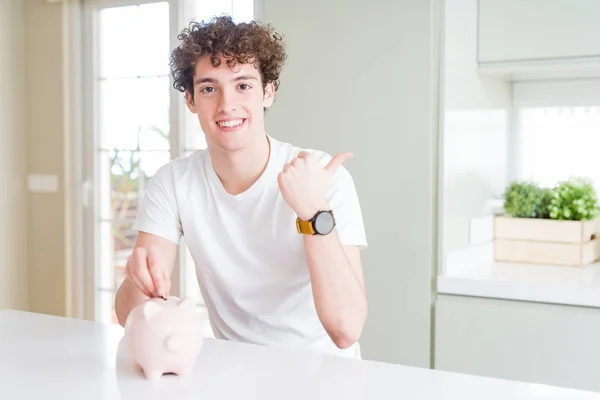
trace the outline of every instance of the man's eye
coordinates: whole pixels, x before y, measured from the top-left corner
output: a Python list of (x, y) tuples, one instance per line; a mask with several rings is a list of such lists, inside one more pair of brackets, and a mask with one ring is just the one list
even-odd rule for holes
[(214, 87), (206, 87), (202, 89), (201, 88), (201, 93), (211, 93), (215, 90)]
[(241, 84), (240, 87), (240, 89), (245, 90), (247, 90), (251, 88), (251, 86), (247, 84)]

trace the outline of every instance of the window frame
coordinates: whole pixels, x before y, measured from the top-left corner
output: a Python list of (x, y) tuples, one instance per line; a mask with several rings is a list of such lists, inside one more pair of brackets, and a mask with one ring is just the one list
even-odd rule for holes
[[(83, 112), (83, 137), (81, 145), (82, 182), (83, 230), (83, 238), (79, 239), (82, 247), (83, 271), (82, 276), (83, 282), (83, 318), (92, 320), (96, 319), (99, 312), (98, 289), (100, 257), (95, 251), (99, 234), (96, 218), (98, 214), (97, 187), (97, 145), (99, 136), (98, 127), (98, 105), (96, 100), (98, 95), (97, 74), (99, 66), (98, 53), (99, 49), (98, 42), (97, 11), (102, 8), (139, 5), (165, 2), (169, 4), (169, 47), (174, 49), (178, 44), (177, 37), (181, 23), (184, 19), (182, 12), (182, 0), (89, 0), (84, 3), (82, 11), (82, 46), (83, 56), (81, 89), (86, 95), (82, 96)], [(181, 93), (170, 90), (170, 124), (169, 145), (170, 159), (174, 159), (183, 155), (185, 146), (184, 140), (185, 111)], [(172, 295), (181, 296), (185, 278), (184, 269), (186, 246), (179, 246), (179, 252), (172, 278)], [(172, 88), (173, 79), (170, 75), (169, 83)]]

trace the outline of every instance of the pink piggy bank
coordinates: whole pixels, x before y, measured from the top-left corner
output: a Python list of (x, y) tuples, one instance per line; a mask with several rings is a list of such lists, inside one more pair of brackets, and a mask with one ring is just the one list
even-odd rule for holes
[(130, 312), (124, 327), (124, 338), (126, 345), (133, 360), (143, 371), (146, 378), (152, 380), (159, 379), (164, 373), (171, 373), (181, 376), (189, 374), (193, 368), (197, 357), (203, 344), (202, 323), (196, 311), (196, 303), (191, 299), (182, 299), (172, 296), (166, 299), (160, 298), (150, 299), (138, 305)]

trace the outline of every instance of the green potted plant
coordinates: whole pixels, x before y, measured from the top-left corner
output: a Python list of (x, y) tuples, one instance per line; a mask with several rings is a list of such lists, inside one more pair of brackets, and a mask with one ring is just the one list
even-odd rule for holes
[(507, 185), (504, 194), (504, 205), (505, 215), (496, 216), (494, 225), (495, 257), (497, 261), (579, 266), (586, 265), (600, 259), (600, 243), (597, 237), (600, 232), (600, 210), (596, 191), (590, 179), (576, 177), (560, 182), (551, 188), (543, 187), (532, 181), (514, 181)]
[(528, 181), (512, 181), (506, 188), (504, 194), (504, 209), (507, 214), (514, 218), (544, 218), (548, 215), (546, 206), (548, 202), (549, 194), (547, 189), (540, 187), (537, 183)]
[(597, 194), (591, 180), (584, 178), (571, 178), (573, 179), (561, 182), (550, 191), (551, 195), (548, 207), (549, 218), (557, 220), (563, 220), (586, 221), (596, 219), (600, 214), (600, 207), (599, 209)]

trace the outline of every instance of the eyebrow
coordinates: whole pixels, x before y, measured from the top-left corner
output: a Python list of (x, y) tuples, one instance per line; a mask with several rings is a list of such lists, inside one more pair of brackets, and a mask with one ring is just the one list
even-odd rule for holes
[[(201, 78), (197, 79), (194, 83), (195, 85), (205, 83), (217, 83), (217, 80), (213, 78), (207, 77), (205, 78)], [(258, 79), (255, 77), (251, 75), (241, 75), (231, 80), (234, 82), (244, 80), (253, 80), (257, 81)]]

